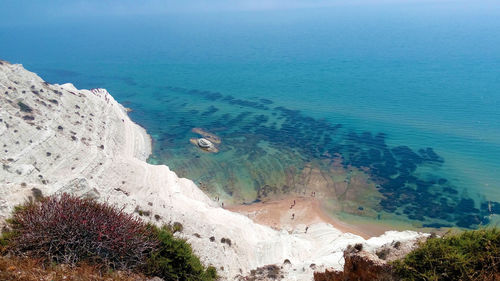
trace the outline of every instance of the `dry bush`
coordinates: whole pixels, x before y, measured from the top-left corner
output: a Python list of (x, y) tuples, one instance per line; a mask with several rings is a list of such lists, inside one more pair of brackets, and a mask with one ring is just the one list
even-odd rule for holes
[(138, 219), (112, 206), (100, 203), (90, 199), (82, 199), (66, 194), (41, 199), (40, 201), (30, 202), (16, 209), (12, 217), (8, 222), (10, 229), (4, 236), (8, 237), (8, 250), (16, 255), (26, 254), (32, 257), (41, 258), (49, 262), (63, 263), (71, 265), (84, 261), (94, 264), (101, 264), (114, 269), (133, 269), (143, 265), (156, 245), (148, 227)]
[[(184, 240), (174, 237), (168, 226), (159, 228), (151, 224), (145, 224), (141, 219), (106, 204), (90, 199), (83, 199), (66, 194), (39, 199), (39, 201), (32, 200), (17, 208), (8, 222), (9, 228), (0, 235), (0, 258), (7, 259), (7, 255), (16, 259), (27, 257), (40, 262), (40, 267), (46, 268), (56, 267), (62, 270), (78, 268), (85, 270), (80, 264), (86, 264), (93, 268), (100, 274), (109, 270), (126, 270), (143, 274), (150, 277), (157, 276), (166, 280), (211, 281), (218, 279), (215, 267), (205, 267), (193, 252), (189, 244)], [(9, 275), (0, 278), (2, 280), (104, 280), (106, 279), (93, 279), (87, 275), (94, 273), (81, 272), (82, 278), (67, 277), (60, 279), (56, 278), (34, 279), (16, 279)], [(0, 271), (14, 271), (18, 266), (6, 267)], [(20, 271), (20, 275), (23, 271), (30, 272), (28, 267)], [(123, 278), (105, 280), (129, 280)]]
[(379, 258), (383, 260), (386, 260), (389, 255), (391, 251), (391, 249), (389, 248), (384, 248), (382, 249), (381, 249), (377, 251), (376, 250), (376, 254), (378, 257)]
[(7, 281), (38, 281), (42, 280), (61, 281), (73, 280), (82, 281), (144, 281), (149, 279), (142, 275), (133, 273), (128, 271), (104, 271), (99, 267), (86, 264), (82, 264), (73, 267), (66, 265), (52, 265), (48, 266), (41, 260), (27, 258), (11, 257), (4, 257), (0, 256), (0, 280)]
[(280, 267), (279, 267), (275, 265), (267, 265), (251, 270), (250, 275), (239, 279), (242, 280), (249, 281), (268, 280), (282, 280), (284, 277), (281, 271)]

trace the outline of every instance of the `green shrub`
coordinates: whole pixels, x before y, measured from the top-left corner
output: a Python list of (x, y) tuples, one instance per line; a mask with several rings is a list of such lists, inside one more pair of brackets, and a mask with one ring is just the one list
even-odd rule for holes
[(11, 238), (15, 236), (15, 233), (12, 231), (4, 231), (0, 236), (0, 247), (7, 247), (11, 239)]
[(18, 102), (18, 106), (19, 106), (21, 111), (23, 112), (30, 113), (33, 111), (32, 108), (22, 102)]
[(183, 230), (183, 225), (179, 222), (173, 222), (175, 223), (166, 225), (167, 230), (174, 234), (177, 232), (182, 232)]
[(155, 236), (155, 239), (159, 241), (159, 246), (153, 252), (143, 271), (146, 275), (162, 277), (166, 280), (200, 280), (217, 280), (216, 268), (212, 267), (205, 268), (200, 261), (198, 257), (194, 255), (190, 245), (186, 241), (174, 237), (167, 225), (161, 228), (151, 225), (150, 226)]
[(377, 251), (376, 250), (376, 254), (378, 257), (379, 258), (383, 260), (386, 260), (391, 251), (390, 248), (384, 248), (382, 249), (381, 249)]
[(500, 231), (495, 228), (488, 228), (472, 231), (467, 231), (460, 234), (450, 235), (446, 235), (442, 238), (430, 238), (420, 244), (418, 248), (410, 253), (403, 259), (393, 263), (395, 273), (404, 280), (428, 280), (432, 281), (443, 280), (499, 280), (500, 276)]

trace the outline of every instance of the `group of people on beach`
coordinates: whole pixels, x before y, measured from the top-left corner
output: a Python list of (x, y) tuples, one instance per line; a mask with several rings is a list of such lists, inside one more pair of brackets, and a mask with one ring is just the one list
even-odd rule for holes
[[(296, 203), (296, 200), (294, 199), (292, 204), (290, 205), (290, 209), (294, 209), (292, 208), (295, 207)], [(217, 195), (214, 199), (218, 202), (220, 202), (220, 197), (218, 196)], [(312, 191), (311, 193), (311, 197), (315, 197), (316, 194), (315, 191)], [(292, 213), (291, 218), (293, 221), (295, 218), (295, 213)], [(305, 233), (307, 233), (309, 227), (307, 226), (305, 229)], [(224, 208), (224, 204), (225, 203), (221, 202), (221, 207)]]
[[(293, 204), (291, 204), (290, 209), (292, 209), (296, 204), (296, 200), (293, 200)], [(292, 213), (291, 219), (294, 220), (295, 217), (295, 213)], [(307, 232), (309, 227), (307, 226), (306, 225), (305, 232), (306, 234)], [(314, 193), (315, 195), (314, 191), (312, 194)]]
[[(217, 200), (217, 202), (220, 202), (220, 198), (221, 197), (217, 196), (216, 195), (215, 200)], [(221, 207), (224, 208), (224, 204), (225, 203), (221, 202)]]

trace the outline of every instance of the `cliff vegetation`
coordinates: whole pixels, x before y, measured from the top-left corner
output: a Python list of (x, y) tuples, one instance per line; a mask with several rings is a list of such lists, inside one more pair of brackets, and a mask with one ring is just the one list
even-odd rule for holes
[(345, 263), (343, 272), (329, 271), (314, 273), (315, 281), (345, 281), (349, 280), (364, 281), (374, 280), (397, 281), (401, 280), (408, 281), (412, 280), (431, 281), (452, 281), (456, 280), (469, 281), (491, 281), (500, 280), (500, 230), (496, 228), (486, 228), (477, 230), (466, 231), (458, 233), (449, 233), (440, 238), (434, 235), (419, 243), (416, 248), (402, 258), (389, 262), (385, 262), (385, 257), (390, 254), (390, 249), (386, 248), (382, 251), (378, 251), (376, 255), (366, 252), (360, 244), (347, 248), (344, 252)]
[[(29, 201), (15, 209), (0, 238), (0, 249), (1, 253), (0, 268), (2, 280), (38, 280), (35, 274), (27, 274), (31, 271), (40, 272), (56, 276), (60, 273), (67, 276), (83, 271), (99, 276), (109, 278), (101, 280), (147, 280), (140, 278), (157, 277), (167, 280), (217, 280), (217, 274), (214, 267), (205, 267), (193, 252), (190, 245), (185, 241), (175, 237), (168, 226), (158, 227), (144, 222), (140, 219), (113, 206), (86, 198), (80, 198), (66, 194)], [(123, 272), (129, 272), (126, 278), (122, 276)], [(54, 277), (49, 280), (59, 280)]]

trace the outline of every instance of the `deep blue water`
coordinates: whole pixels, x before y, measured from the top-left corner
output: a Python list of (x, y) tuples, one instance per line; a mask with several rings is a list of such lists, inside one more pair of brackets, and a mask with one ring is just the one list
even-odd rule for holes
[[(335, 184), (336, 193), (327, 202), (343, 207), (331, 209), (334, 213), (409, 223), (415, 226), (435, 225), (472, 227), (498, 219), (500, 194), (500, 8), (494, 6), (468, 5), (451, 2), (446, 5), (422, 5), (342, 6), (325, 9), (247, 12), (191, 13), (163, 16), (89, 18), (18, 25), (0, 25), (0, 52), (2, 59), (23, 64), (49, 82), (58, 83), (71, 82), (81, 88), (104, 87), (124, 106), (132, 108), (131, 118), (145, 127), (154, 139), (154, 153), (149, 162), (166, 164), (181, 175), (195, 180), (210, 193), (235, 202), (250, 202), (268, 193), (295, 192), (309, 194), (308, 183), (303, 172), (310, 167), (318, 168), (333, 183), (347, 182), (352, 175), (367, 178), (366, 186), (357, 186), (353, 194), (341, 197)], [(220, 136), (222, 143), (218, 154), (203, 153), (189, 143), (193, 127), (202, 127)], [(342, 159), (344, 174), (332, 170), (334, 159)]]

